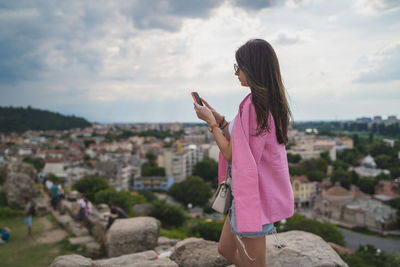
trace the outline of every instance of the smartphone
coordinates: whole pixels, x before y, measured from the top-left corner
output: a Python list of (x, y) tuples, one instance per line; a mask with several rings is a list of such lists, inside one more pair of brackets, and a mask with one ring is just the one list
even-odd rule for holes
[(192, 92), (191, 94), (195, 102), (200, 105), (203, 106), (203, 104), (197, 92)]

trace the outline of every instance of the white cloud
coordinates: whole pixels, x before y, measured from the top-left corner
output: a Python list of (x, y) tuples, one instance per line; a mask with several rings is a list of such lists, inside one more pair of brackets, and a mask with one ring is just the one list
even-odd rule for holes
[(365, 15), (379, 15), (377, 14), (392, 12), (400, 9), (400, 2), (396, 0), (356, 0), (354, 5), (357, 11)]

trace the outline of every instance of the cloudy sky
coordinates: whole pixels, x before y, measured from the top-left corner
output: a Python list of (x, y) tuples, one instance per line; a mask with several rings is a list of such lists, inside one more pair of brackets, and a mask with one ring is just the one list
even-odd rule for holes
[(196, 91), (227, 118), (233, 118), (241, 100), (250, 90), (241, 86), (233, 72), (234, 54), (237, 48), (251, 38), (264, 38), (273, 45), (280, 61), (282, 74), (295, 120), (333, 120), (353, 119), (360, 116), (393, 115), (400, 117), (400, 0), (180, 0), (86, 1), (27, 1), (2, 0), (0, 4), (0, 106), (30, 106), (59, 112), (63, 114), (81, 116), (93, 122), (197, 122), (189, 92)]

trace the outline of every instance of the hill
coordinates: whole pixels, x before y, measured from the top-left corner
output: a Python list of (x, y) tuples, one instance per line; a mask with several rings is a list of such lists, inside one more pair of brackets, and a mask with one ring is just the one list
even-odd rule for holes
[(76, 128), (83, 128), (91, 126), (91, 123), (82, 118), (71, 116), (67, 116), (57, 113), (49, 111), (32, 108), (29, 105), (27, 108), (19, 107), (0, 107), (0, 132), (10, 133), (11, 132), (23, 132), (29, 130), (66, 130)]

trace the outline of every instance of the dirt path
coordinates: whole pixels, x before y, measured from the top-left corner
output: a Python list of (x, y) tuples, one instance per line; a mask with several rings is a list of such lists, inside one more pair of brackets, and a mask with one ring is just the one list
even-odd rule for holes
[(41, 243), (53, 243), (58, 242), (64, 239), (68, 236), (67, 232), (61, 229), (55, 227), (46, 217), (42, 217), (38, 222), (42, 224), (44, 231), (44, 233), (36, 239), (36, 242)]

